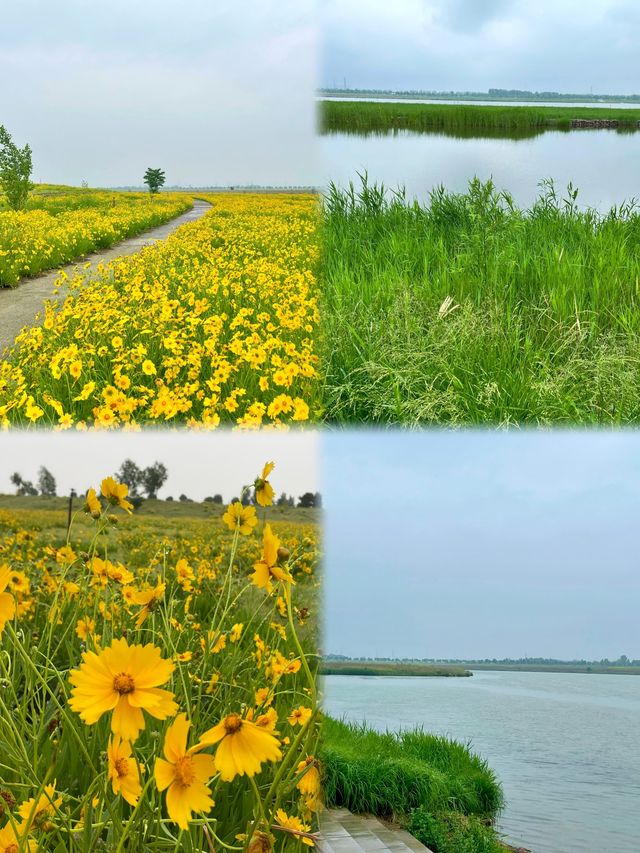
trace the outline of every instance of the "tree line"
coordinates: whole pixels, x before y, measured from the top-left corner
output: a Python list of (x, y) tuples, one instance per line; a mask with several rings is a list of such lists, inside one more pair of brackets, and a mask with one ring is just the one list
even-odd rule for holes
[[(157, 461), (146, 467), (140, 467), (132, 459), (125, 459), (114, 476), (118, 481), (127, 485), (131, 501), (135, 507), (140, 506), (144, 499), (158, 499), (158, 493), (167, 481), (169, 473), (164, 463)], [(26, 479), (18, 472), (13, 473), (10, 479), (16, 490), (17, 496), (32, 496), (53, 497), (57, 496), (57, 485), (55, 477), (46, 467), (41, 466), (35, 482)], [(283, 492), (275, 502), (279, 507), (319, 508), (323, 505), (321, 493), (308, 491), (296, 498)], [(251, 490), (231, 499), (231, 503), (237, 501), (245, 505), (255, 505), (255, 496)], [(204, 502), (223, 505), (224, 501), (222, 494), (215, 494), (204, 498)], [(184, 502), (194, 502), (187, 495), (181, 494), (177, 500)], [(170, 495), (164, 499), (170, 503), (174, 498)]]

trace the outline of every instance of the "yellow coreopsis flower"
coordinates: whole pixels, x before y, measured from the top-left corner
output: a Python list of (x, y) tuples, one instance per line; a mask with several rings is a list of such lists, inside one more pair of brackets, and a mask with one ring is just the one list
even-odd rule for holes
[(274, 493), (273, 488), (267, 479), (269, 475), (275, 466), (274, 462), (265, 463), (261, 476), (257, 478), (254, 483), (256, 501), (259, 505), (264, 507), (269, 506), (273, 503)]
[(102, 512), (102, 506), (97, 496), (95, 489), (91, 488), (87, 491), (84, 508), (84, 512), (88, 513), (95, 519), (99, 518)]
[(255, 507), (251, 506), (243, 506), (241, 502), (235, 500), (227, 509), (223, 516), (223, 520), (232, 531), (238, 529), (241, 534), (245, 535), (249, 535), (258, 522)]
[(312, 709), (300, 705), (297, 709), (293, 709), (291, 713), (287, 718), (289, 723), (293, 726), (297, 725), (304, 726), (312, 716)]
[(275, 816), (276, 820), (279, 825), (288, 829), (293, 830), (294, 834), (299, 834), (300, 841), (309, 846), (314, 846), (313, 839), (303, 833), (310, 833), (310, 826), (305, 824), (298, 818), (294, 816), (290, 816), (282, 809), (277, 809)]
[(266, 761), (279, 761), (282, 757), (279, 742), (275, 736), (265, 729), (248, 720), (242, 718), (237, 714), (230, 714), (200, 737), (200, 745), (205, 746), (219, 744), (215, 754), (215, 762), (221, 778), (225, 781), (230, 781), (238, 775), (253, 776), (260, 771), (262, 764)]
[(5, 591), (9, 583), (11, 575), (9, 566), (0, 567), (0, 635), (1, 635), (7, 622), (14, 617), (16, 610), (16, 604), (14, 596)]
[(56, 782), (45, 786), (43, 793), (37, 798), (32, 798), (24, 802), (19, 808), (18, 813), (23, 821), (23, 826), (30, 831), (34, 828), (38, 830), (45, 831), (51, 829), (53, 825), (50, 820), (56, 813), (59, 809), (62, 803), (62, 796), (55, 797)]
[(0, 831), (0, 853), (17, 853), (21, 850), (32, 852), (37, 850), (37, 845), (35, 841), (27, 838), (29, 830), (25, 823), (16, 824), (12, 825), (9, 821)]
[(297, 775), (303, 774), (296, 786), (303, 796), (307, 796), (317, 800), (320, 793), (321, 785), (320, 775), (316, 761), (313, 756), (308, 756), (305, 760), (300, 762), (297, 767)]
[(158, 581), (156, 587), (140, 591), (135, 594), (132, 599), (134, 604), (142, 605), (142, 609), (139, 612), (136, 621), (136, 627), (140, 627), (160, 601), (164, 598), (165, 584)]
[(113, 711), (110, 730), (133, 743), (145, 725), (143, 710), (157, 719), (165, 719), (176, 713), (177, 706), (170, 691), (160, 689), (159, 685), (166, 683), (174, 670), (174, 662), (161, 658), (161, 651), (151, 644), (130, 646), (125, 639), (118, 639), (98, 654), (90, 651), (83, 652), (81, 667), (72, 670), (69, 677), (73, 687), (69, 705), (88, 726), (95, 723), (106, 713)]
[(208, 813), (214, 805), (207, 783), (215, 775), (216, 765), (213, 756), (198, 753), (199, 746), (187, 749), (188, 732), (191, 724), (187, 719), (185, 713), (180, 713), (166, 732), (163, 750), (165, 759), (160, 758), (156, 759), (154, 775), (159, 792), (167, 789), (166, 802), (169, 816), (182, 829), (187, 830), (193, 811)]
[(272, 579), (285, 582), (294, 583), (293, 578), (285, 569), (278, 565), (278, 552), (280, 548), (280, 539), (273, 533), (270, 525), (266, 523), (263, 535), (263, 554), (261, 559), (254, 564), (254, 572), (250, 577), (251, 582), (258, 587), (271, 592), (272, 586)]
[(107, 749), (108, 769), (108, 777), (111, 781), (114, 794), (120, 794), (130, 805), (136, 806), (142, 790), (138, 764), (132, 754), (132, 748), (130, 742), (122, 739), (119, 735), (114, 735), (109, 741)]
[(113, 477), (106, 477), (101, 484), (101, 493), (112, 505), (120, 507), (130, 513), (133, 506), (126, 498), (129, 492), (128, 486), (123, 483), (118, 483)]

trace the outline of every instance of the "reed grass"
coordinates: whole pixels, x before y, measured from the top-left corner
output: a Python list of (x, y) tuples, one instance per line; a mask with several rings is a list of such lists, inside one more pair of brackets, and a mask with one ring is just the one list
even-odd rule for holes
[(402, 190), (391, 193), (362, 176), (359, 188), (330, 186), (324, 204), (323, 315), (324, 325), (324, 406), (326, 419), (334, 423), (403, 424), (580, 424), (637, 422), (640, 418), (640, 211), (634, 201), (615, 207), (603, 215), (579, 207), (575, 188), (559, 194), (551, 182), (542, 182), (540, 196), (529, 210), (518, 209), (509, 194), (475, 178), (464, 195), (437, 188), (425, 204), (408, 200)]
[(549, 130), (570, 131), (572, 119), (603, 120), (617, 120), (621, 133), (640, 129), (640, 109), (568, 107), (436, 104), (323, 100), (319, 106), (319, 119), (321, 132), (376, 133), (388, 133), (400, 129), (418, 132), (437, 132), (467, 135), (483, 132), (503, 133), (529, 136)]

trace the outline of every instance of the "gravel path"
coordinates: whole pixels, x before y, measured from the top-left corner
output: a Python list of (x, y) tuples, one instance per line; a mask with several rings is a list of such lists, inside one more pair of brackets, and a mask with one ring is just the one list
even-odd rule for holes
[(13, 343), (16, 337), (23, 327), (34, 325), (45, 300), (59, 301), (66, 295), (64, 285), (54, 294), (54, 284), (62, 268), (71, 279), (77, 267), (90, 262), (93, 267), (102, 262), (107, 263), (119, 257), (131, 255), (167, 237), (180, 226), (201, 218), (212, 206), (207, 202), (195, 200), (193, 208), (166, 223), (123, 241), (106, 250), (77, 259), (67, 266), (50, 271), (26, 280), (12, 288), (0, 288), (0, 359), (6, 355), (6, 351)]

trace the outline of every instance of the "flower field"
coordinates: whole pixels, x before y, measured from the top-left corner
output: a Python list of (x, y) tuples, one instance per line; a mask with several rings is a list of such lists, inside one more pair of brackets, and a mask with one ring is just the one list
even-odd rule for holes
[(80, 503), (67, 536), (64, 511), (0, 509), (0, 849), (63, 851), (247, 851), (294, 850), (310, 844), (320, 803), (320, 777), (315, 757), (318, 725), (315, 680), (316, 525), (269, 519), (271, 498), (268, 465), (254, 484), (258, 507), (233, 504), (212, 519), (130, 516), (126, 488), (108, 477)]
[(95, 250), (109, 247), (121, 240), (168, 221), (191, 207), (191, 198), (183, 194), (165, 194), (153, 196), (144, 193), (84, 192), (77, 189), (64, 192), (36, 195), (26, 211), (13, 211), (0, 207), (0, 287), (14, 285), (21, 279), (58, 266)]
[(90, 279), (81, 275), (71, 282), (69, 296), (59, 305), (47, 305), (43, 325), (23, 330), (0, 368), (0, 424), (87, 428), (172, 422), (214, 427), (220, 424), (254, 427), (308, 421), (316, 416), (317, 355), (315, 346), (318, 315), (315, 268), (317, 263), (317, 199), (311, 195), (210, 195), (213, 208), (204, 218), (179, 228), (166, 241), (98, 269)]

